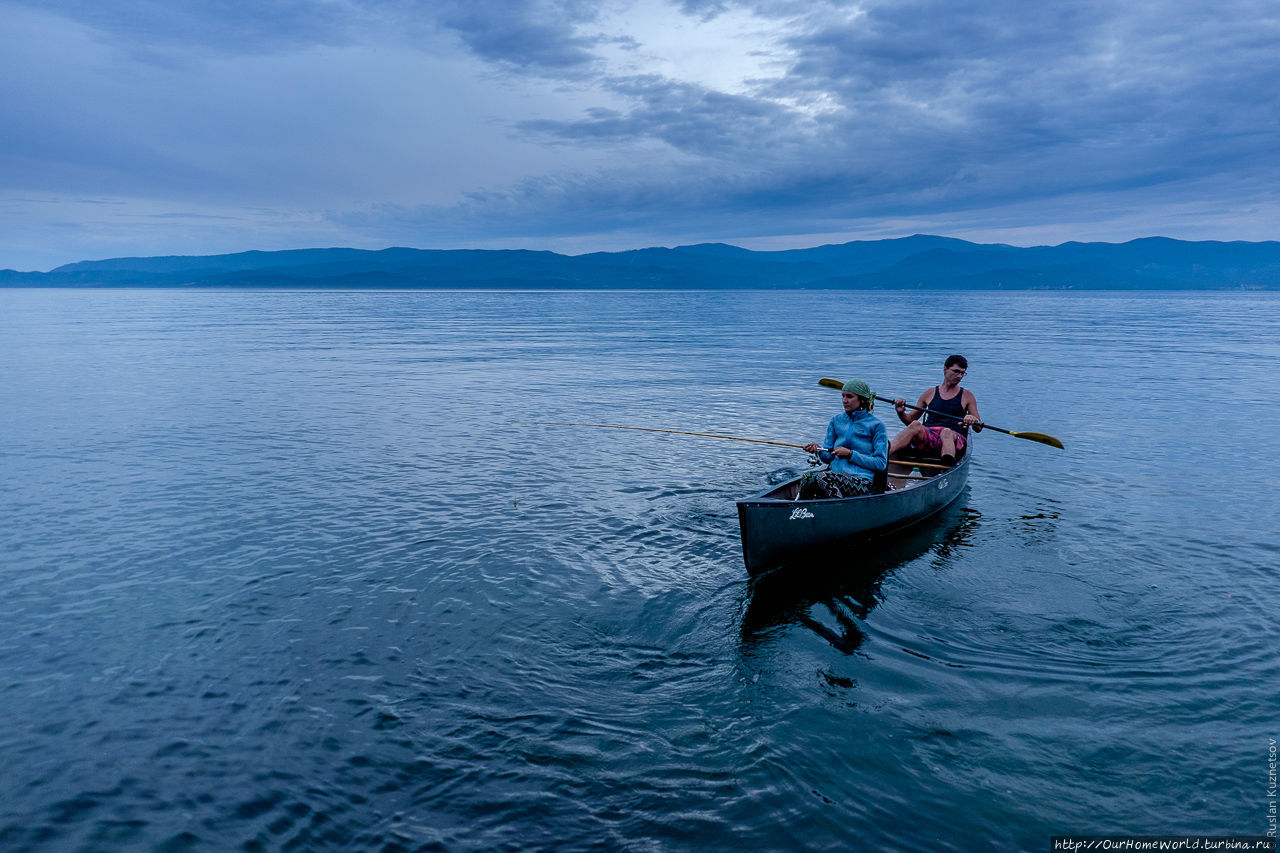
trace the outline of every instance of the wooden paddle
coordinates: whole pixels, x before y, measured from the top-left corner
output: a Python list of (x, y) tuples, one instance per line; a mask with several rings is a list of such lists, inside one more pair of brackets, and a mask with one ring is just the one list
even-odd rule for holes
[[(1037, 432), (1013, 431), (982, 423), (976, 425), (985, 429), (989, 429), (1015, 437), (1030, 440), (1060, 449), (1064, 449), (1063, 443), (1055, 437)], [(819, 380), (819, 384), (825, 387), (842, 390), (844, 383), (831, 378), (823, 378)], [(920, 411), (948, 417), (952, 417), (950, 415), (906, 402), (906, 407)], [(890, 399), (880, 395), (872, 395), (879, 399)]]

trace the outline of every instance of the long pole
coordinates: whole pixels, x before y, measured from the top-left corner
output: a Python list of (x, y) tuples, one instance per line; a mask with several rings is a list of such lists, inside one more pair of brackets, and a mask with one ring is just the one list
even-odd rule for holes
[(574, 426), (655, 432), (713, 438), (718, 439), (756, 443), (800, 449), (804, 449), (804, 445), (775, 441), (717, 434), (713, 434), (675, 430), (633, 426), (585, 423), (547, 422), (531, 422), (540, 425)]

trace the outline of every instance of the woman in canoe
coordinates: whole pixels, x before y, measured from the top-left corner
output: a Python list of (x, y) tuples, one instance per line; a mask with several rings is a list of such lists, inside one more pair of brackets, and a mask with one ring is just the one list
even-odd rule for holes
[[(842, 389), (843, 412), (830, 420), (823, 445), (811, 442), (803, 449), (817, 455), (820, 461), (828, 464), (828, 470), (806, 474), (801, 484), (800, 499), (849, 497), (871, 493), (875, 475), (887, 469), (889, 444), (884, 424), (870, 412), (874, 404), (874, 396), (866, 381), (857, 379), (846, 382)], [(822, 447), (831, 448), (831, 452), (824, 451)]]

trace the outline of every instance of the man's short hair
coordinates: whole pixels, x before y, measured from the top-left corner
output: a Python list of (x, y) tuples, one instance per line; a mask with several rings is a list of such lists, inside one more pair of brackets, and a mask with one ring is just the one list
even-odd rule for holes
[(968, 366), (966, 358), (962, 355), (958, 354), (951, 354), (946, 360), (944, 364), (944, 369), (948, 369), (954, 365), (958, 365), (963, 369), (967, 371)]

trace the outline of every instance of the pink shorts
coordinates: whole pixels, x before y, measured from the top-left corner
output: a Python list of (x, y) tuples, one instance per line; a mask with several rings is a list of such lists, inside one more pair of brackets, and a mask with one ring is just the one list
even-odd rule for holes
[[(942, 451), (942, 432), (947, 427), (925, 427), (925, 435), (920, 438), (913, 440), (909, 446), (913, 449), (925, 450), (940, 455)], [(963, 434), (955, 432), (955, 447), (957, 453), (963, 451), (966, 445), (966, 439)]]

